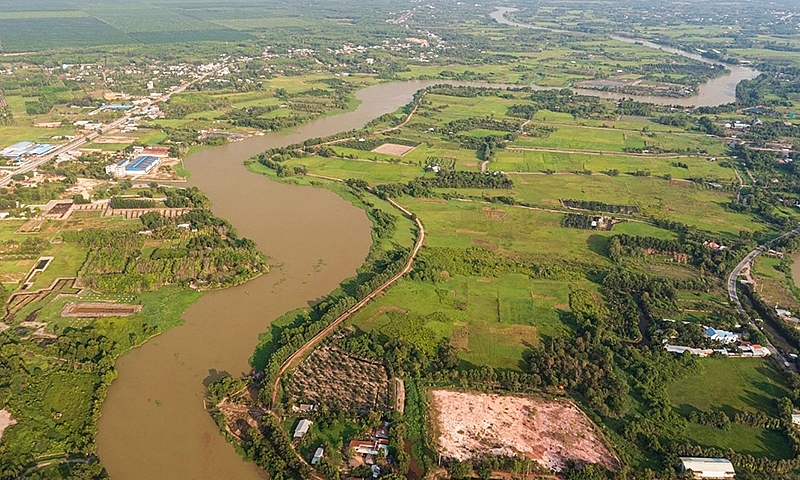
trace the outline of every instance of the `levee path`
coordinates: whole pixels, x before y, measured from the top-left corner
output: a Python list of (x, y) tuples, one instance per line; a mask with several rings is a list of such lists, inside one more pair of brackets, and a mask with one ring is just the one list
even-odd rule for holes
[[(301, 358), (307, 353), (315, 348), (317, 344), (336, 328), (405, 275), (411, 271), (415, 260), (424, 243), (425, 237), (425, 230), (421, 221), (407, 209), (388, 196), (386, 200), (406, 216), (414, 221), (418, 229), (418, 235), (411, 253), (403, 269), (365, 297), (335, 320), (331, 324), (321, 331), (289, 357), (282, 365), (273, 383), (270, 408), (274, 408), (277, 400), (281, 378), (294, 365), (295, 361)], [(330, 180), (343, 181), (329, 177), (321, 177)]]

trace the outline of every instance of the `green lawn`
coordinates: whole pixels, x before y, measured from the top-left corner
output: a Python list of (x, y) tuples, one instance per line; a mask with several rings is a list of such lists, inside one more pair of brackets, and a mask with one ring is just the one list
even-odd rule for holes
[[(776, 416), (775, 399), (787, 396), (789, 392), (781, 377), (768, 360), (761, 359), (717, 358), (699, 359), (703, 369), (698, 373), (675, 382), (668, 389), (668, 394), (678, 412), (685, 416), (694, 411), (723, 410), (731, 419), (738, 412), (762, 412)], [(735, 424), (728, 430), (690, 423), (686, 433), (691, 442), (698, 445), (723, 449), (732, 448), (738, 452), (773, 458), (791, 458), (792, 452), (786, 439), (778, 432), (749, 427)]]

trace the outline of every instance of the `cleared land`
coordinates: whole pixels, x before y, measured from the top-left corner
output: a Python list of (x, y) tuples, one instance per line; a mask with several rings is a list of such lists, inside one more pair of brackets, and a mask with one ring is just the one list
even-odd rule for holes
[(377, 153), (400, 157), (404, 156), (416, 148), (417, 147), (390, 143), (385, 143), (372, 150), (373, 153)]
[(566, 400), (548, 400), (532, 397), (505, 396), (467, 393), (444, 390), (432, 390), (430, 394), (439, 433), (439, 447), (445, 456), (461, 460), (479, 457), (483, 454), (506, 455), (521, 454), (557, 471), (563, 470), (569, 460), (579, 463), (599, 463), (612, 470), (616, 468), (618, 461), (596, 431), (596, 427), (577, 406)]
[(96, 318), (105, 317), (121, 317), (133, 315), (141, 311), (142, 305), (135, 305), (100, 302), (94, 302), (92, 303), (68, 303), (61, 312), (59, 316), (66, 317)]

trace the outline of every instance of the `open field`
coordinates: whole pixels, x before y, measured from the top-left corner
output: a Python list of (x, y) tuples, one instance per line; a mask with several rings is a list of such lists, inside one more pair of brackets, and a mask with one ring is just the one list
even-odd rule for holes
[(378, 153), (398, 157), (402, 157), (412, 151), (415, 147), (411, 146), (394, 144), (392, 143), (385, 143), (372, 150), (373, 153)]
[(445, 456), (461, 460), (466, 460), (488, 454), (512, 456), (518, 454), (534, 459), (546, 467), (558, 471), (564, 470), (568, 461), (602, 464), (613, 471), (617, 466), (617, 459), (598, 434), (595, 426), (576, 405), (567, 400), (548, 400), (532, 397), (522, 397), (464, 393), (444, 390), (433, 390), (429, 392), (435, 417), (439, 447)]
[[(763, 412), (772, 416), (776, 415), (775, 400), (788, 395), (788, 390), (780, 376), (768, 359), (747, 359), (708, 358), (699, 360), (703, 371), (672, 384), (668, 389), (669, 397), (678, 412), (687, 417), (692, 411), (724, 411), (731, 419), (738, 412)], [(760, 456), (764, 455), (775, 459), (791, 457), (791, 451), (783, 435), (778, 432), (734, 424), (727, 430), (690, 423), (686, 432), (688, 439), (695, 444), (723, 449), (732, 448), (739, 452)]]
[(445, 340), (458, 349), (459, 355), (467, 364), (482, 365), (518, 370), (525, 349), (538, 344), (541, 336), (564, 337), (570, 335), (574, 327), (563, 315), (568, 309), (568, 292), (577, 285), (591, 290), (589, 282), (571, 284), (564, 282), (531, 279), (521, 275), (509, 275), (497, 278), (482, 278), (457, 276), (432, 288), (427, 283), (403, 279), (385, 294), (353, 317), (352, 324), (363, 331), (374, 331), (388, 338), (401, 338), (414, 344), (426, 351), (434, 352), (438, 341)]

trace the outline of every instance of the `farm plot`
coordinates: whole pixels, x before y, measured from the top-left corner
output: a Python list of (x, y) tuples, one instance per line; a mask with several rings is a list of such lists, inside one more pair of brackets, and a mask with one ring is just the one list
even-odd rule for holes
[(563, 470), (568, 462), (601, 464), (612, 470), (617, 468), (618, 460), (599, 435), (595, 426), (572, 402), (565, 400), (548, 400), (532, 397), (491, 395), (441, 390), (434, 390), (430, 392), (437, 429), (440, 452), (446, 457), (462, 460), (480, 457), (487, 454), (498, 455), (524, 455), (555, 471)]
[(398, 144), (390, 143), (385, 143), (371, 150), (371, 152), (383, 154), (400, 157), (404, 156), (416, 148), (415, 146), (402, 145)]
[(117, 317), (130, 316), (140, 312), (142, 307), (141, 305), (122, 304), (107, 302), (86, 302), (77, 303), (71, 302), (64, 306), (60, 313), (61, 317), (97, 318), (104, 317)]
[(314, 351), (300, 366), (292, 376), (287, 391), (294, 403), (316, 404), (328, 406), (331, 410), (353, 412), (362, 414), (374, 411), (385, 411), (390, 409), (389, 379), (383, 365), (355, 358), (334, 347), (323, 346)]

